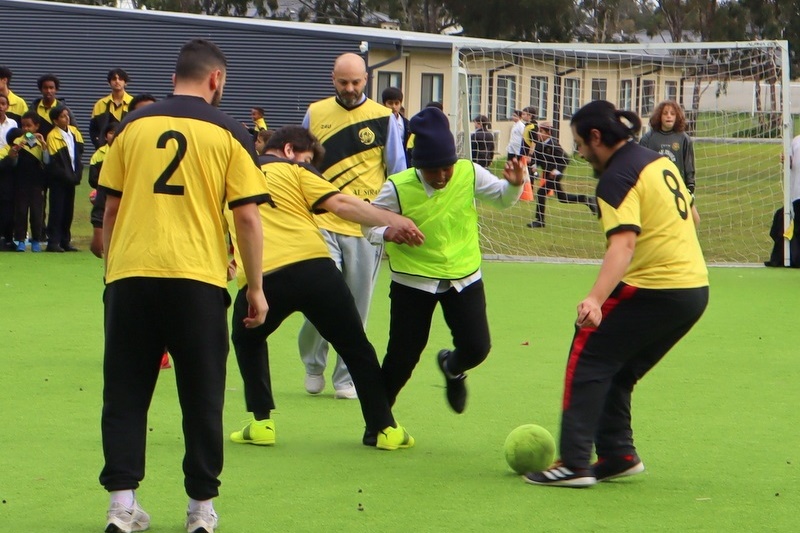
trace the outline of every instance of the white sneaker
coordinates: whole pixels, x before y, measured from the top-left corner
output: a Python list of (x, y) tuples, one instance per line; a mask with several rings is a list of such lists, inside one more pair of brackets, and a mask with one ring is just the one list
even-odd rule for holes
[(354, 386), (350, 384), (350, 386), (340, 389), (336, 389), (334, 395), (334, 399), (358, 399), (358, 395), (356, 390)]
[(307, 373), (305, 379), (305, 388), (308, 393), (313, 394), (319, 394), (324, 390), (325, 386), (325, 377), (321, 374), (313, 374)]
[(212, 533), (215, 531), (218, 524), (218, 516), (213, 509), (199, 509), (193, 512), (187, 511), (186, 528), (188, 533)]
[(107, 533), (128, 533), (147, 530), (150, 524), (150, 516), (141, 508), (135, 499), (131, 507), (127, 507), (121, 503), (115, 502), (110, 505), (107, 514), (107, 525), (105, 531)]

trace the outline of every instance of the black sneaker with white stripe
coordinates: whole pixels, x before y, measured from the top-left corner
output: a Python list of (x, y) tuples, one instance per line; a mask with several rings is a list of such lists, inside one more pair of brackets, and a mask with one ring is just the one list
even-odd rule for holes
[(621, 477), (631, 476), (643, 472), (645, 468), (640, 458), (635, 454), (618, 456), (600, 457), (593, 465), (593, 469), (595, 477), (598, 481), (605, 481)]
[(549, 486), (579, 488), (589, 487), (597, 483), (597, 481), (590, 469), (571, 469), (557, 462), (552, 468), (544, 471), (527, 473), (522, 478), (528, 483), (539, 485)]

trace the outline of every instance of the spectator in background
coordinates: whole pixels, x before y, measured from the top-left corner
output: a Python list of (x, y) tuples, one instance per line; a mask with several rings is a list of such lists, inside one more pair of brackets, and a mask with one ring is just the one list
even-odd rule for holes
[(14, 160), (12, 174), (15, 194), (14, 205), (14, 236), (17, 242), (17, 252), (26, 251), (26, 237), (28, 233), (28, 222), (30, 222), (31, 252), (41, 252), (41, 247), (38, 236), (42, 234), (44, 193), (43, 189), (46, 177), (44, 168), (50, 160), (46, 139), (38, 132), (42, 120), (36, 111), (27, 111), (21, 118), (23, 135), (16, 139), (10, 155)]
[[(327, 150), (319, 171), (342, 192), (352, 194), (367, 202), (373, 200), (385, 182), (387, 175), (406, 169), (405, 150), (398, 129), (394, 126), (392, 113), (389, 109), (366, 97), (367, 71), (364, 59), (353, 53), (341, 54), (335, 61), (332, 74), (335, 96), (311, 103), (302, 122)], [(317, 222), (335, 261), (352, 293), (362, 320), (365, 325), (373, 290), (379, 269), (383, 246), (374, 246), (362, 235), (360, 225), (342, 219), (332, 213), (316, 215)], [(300, 332), (298, 342), (300, 354), (306, 368), (305, 389), (311, 394), (318, 394), (324, 390), (328, 343), (307, 319)], [(357, 399), (357, 393), (346, 366), (339, 356), (333, 375), (334, 398)]]
[(0, 66), (0, 95), (6, 96), (8, 103), (8, 108), (6, 113), (10, 118), (14, 119), (17, 124), (20, 124), (22, 115), (29, 109), (25, 100), (13, 93), (10, 88), (10, 84), (12, 77), (12, 72), (8, 67)]
[(50, 118), (55, 126), (47, 137), (47, 143), (50, 154), (50, 164), (48, 168), (49, 180), (49, 195), (48, 242), (46, 252), (75, 252), (80, 251), (71, 243), (71, 227), (74, 215), (75, 191), (82, 178), (83, 165), (81, 160), (84, 149), (84, 142), (80, 131), (70, 123), (70, 112), (65, 106), (58, 106), (50, 110)]
[(262, 130), (258, 132), (255, 141), (255, 145), (256, 151), (258, 155), (264, 155), (266, 151), (267, 144), (273, 133), (273, 130)]
[[(11, 161), (7, 159), (10, 147), (6, 136), (18, 129), (18, 122), (7, 115), (9, 104), (9, 97), (0, 93), (0, 153), (4, 157), (3, 162), (0, 166), (0, 251), (12, 251), (16, 249), (13, 239), (13, 206), (14, 198), (13, 181), (11, 175)], [(19, 135), (13, 135), (12, 141)]]
[(102, 131), (107, 123), (120, 123), (129, 110), (129, 105), (133, 97), (125, 91), (129, 80), (128, 74), (121, 68), (110, 69), (107, 75), (107, 81), (111, 89), (111, 93), (95, 102), (89, 127), (89, 135), (95, 149), (100, 147), (104, 141), (102, 137)]
[(265, 109), (262, 107), (252, 107), (251, 110), (251, 118), (253, 123), (253, 127), (249, 127), (245, 124), (243, 124), (248, 130), (249, 133), (255, 137), (257, 136), (260, 131), (265, 131), (269, 129), (265, 120)]
[[(58, 77), (51, 73), (40, 76), (37, 80), (37, 87), (42, 96), (32, 101), (31, 110), (36, 111), (41, 118), (39, 132), (46, 139), (54, 127), (49, 114), (50, 110), (59, 105), (66, 105), (64, 100), (59, 101), (56, 97), (57, 93), (60, 89), (60, 81)], [(41, 213), (43, 218), (41, 226), (43, 232), (38, 236), (39, 240), (43, 242), (47, 240), (47, 235), (45, 229), (46, 211), (48, 192), (46, 180), (43, 186), (43, 207)], [(70, 124), (77, 126), (74, 115), (70, 112)]]
[(541, 167), (544, 173), (543, 184), (539, 186), (536, 195), (536, 209), (535, 220), (526, 225), (530, 228), (545, 228), (545, 204), (547, 196), (554, 191), (559, 202), (571, 204), (578, 203), (586, 205), (595, 216), (597, 212), (596, 201), (593, 197), (581, 194), (569, 194), (565, 192), (561, 183), (564, 171), (568, 163), (568, 159), (563, 149), (552, 134), (552, 124), (548, 122), (543, 122), (538, 125), (538, 140), (535, 144), (532, 165)]
[(410, 150), (407, 149), (408, 141), (411, 134), (408, 119), (401, 113), (403, 98), (403, 93), (399, 88), (393, 87), (387, 87), (382, 93), (382, 104), (392, 110), (393, 115), (395, 122), (399, 129), (402, 138), (403, 146), (406, 150), (406, 166), (410, 165), (411, 158), (410, 155)]
[(521, 110), (514, 110), (511, 117), (512, 123), (509, 140), (507, 147), (507, 160), (517, 157), (521, 154), (523, 140), (522, 140), (525, 124), (521, 119)]
[[(53, 74), (48, 73), (41, 76), (37, 79), (37, 87), (41, 94), (40, 98), (35, 99), (32, 103), (31, 107), (42, 119), (39, 132), (46, 138), (54, 126), (49, 115), (49, 113), (52, 108), (65, 103), (59, 101), (56, 97), (58, 90), (60, 90), (60, 81), (58, 77)], [(74, 126), (74, 117), (70, 117)]]
[[(90, 162), (89, 185), (97, 190), (93, 203), (90, 218), (93, 229), (93, 236), (90, 246), (92, 253), (99, 258), (103, 258), (102, 226), (105, 208), (106, 194), (103, 189), (98, 189), (99, 174), (101, 170), (103, 161), (110, 145), (109, 140), (113, 139), (116, 123), (109, 123), (102, 133), (104, 145), (97, 149)], [(141, 93), (132, 98), (128, 106), (130, 112), (156, 102), (156, 98), (148, 93)], [(168, 365), (169, 361), (165, 353), (165, 357), (162, 361), (162, 368), (169, 368), (163, 365)]]
[[(790, 215), (794, 225), (794, 229), (789, 239), (790, 267), (800, 268), (800, 228), (797, 221), (800, 210), (800, 134), (792, 139), (789, 162), (790, 170), (790, 183), (789, 187), (791, 206), (791, 211)], [(784, 207), (780, 207), (774, 214), (769, 235), (773, 242), (773, 247), (769, 260), (763, 263), (768, 267), (783, 267), (785, 256), (784, 246), (786, 237), (784, 236), (785, 227)], [(784, 160), (783, 154), (781, 160), (782, 164)]]
[(488, 117), (484, 115), (479, 115), (474, 118), (475, 131), (471, 134), (471, 149), (472, 161), (485, 168), (489, 167), (494, 157), (495, 146), (494, 137)]
[(694, 195), (695, 187), (695, 160), (692, 140), (685, 131), (687, 123), (684, 113), (680, 105), (673, 101), (662, 101), (654, 110), (649, 120), (650, 130), (642, 136), (639, 144), (655, 151), (666, 157), (676, 165), (688, 190)]

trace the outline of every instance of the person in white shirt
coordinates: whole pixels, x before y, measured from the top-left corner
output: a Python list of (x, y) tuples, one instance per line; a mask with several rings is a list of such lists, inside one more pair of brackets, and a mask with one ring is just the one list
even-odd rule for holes
[(521, 111), (515, 109), (512, 114), (512, 119), (513, 123), (507, 148), (507, 159), (511, 159), (520, 155), (522, 150), (523, 138), (523, 133), (525, 128), (525, 124), (521, 119)]
[(454, 139), (450, 131), (447, 117), (438, 109), (431, 107), (424, 109), (410, 120), (411, 131), (416, 139), (412, 155), (415, 167), (391, 176), (372, 203), (377, 207), (402, 214), (426, 229), (426, 241), (420, 246), (406, 246), (402, 234), (392, 227), (363, 228), (364, 235), (376, 245), (385, 241), (391, 270), (390, 298), (391, 302), (389, 340), (382, 370), (388, 398), (392, 404), (411, 375), (427, 343), (434, 309), (439, 303), (452, 334), (454, 349), (443, 349), (438, 352), (438, 365), (445, 377), (447, 401), (454, 412), (459, 413), (465, 410), (467, 395), (464, 373), (484, 362), (490, 350), (490, 339), (482, 277), (476, 199), (499, 208), (506, 208), (515, 204), (522, 193), (525, 167), (517, 158), (506, 162), (502, 180), (478, 164), (457, 157)]

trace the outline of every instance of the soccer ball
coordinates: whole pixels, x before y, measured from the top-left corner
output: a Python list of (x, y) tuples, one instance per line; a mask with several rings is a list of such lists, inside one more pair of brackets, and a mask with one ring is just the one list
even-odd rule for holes
[(519, 474), (542, 471), (551, 466), (555, 458), (555, 442), (553, 437), (547, 429), (535, 424), (525, 424), (514, 429), (505, 440), (504, 448), (506, 460), (510, 468)]
[(96, 199), (97, 193), (96, 189), (92, 189), (89, 194), (89, 200), (92, 205), (94, 205)]

